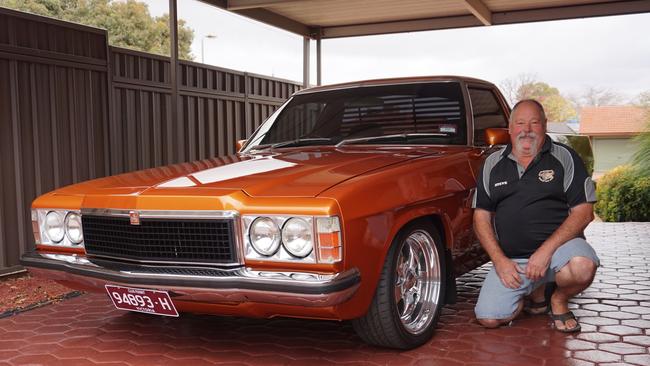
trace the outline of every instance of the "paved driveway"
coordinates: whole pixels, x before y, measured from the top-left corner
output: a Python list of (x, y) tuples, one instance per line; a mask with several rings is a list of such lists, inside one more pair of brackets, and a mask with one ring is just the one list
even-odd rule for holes
[(574, 335), (567, 335), (551, 330), (547, 316), (525, 316), (515, 321), (512, 326), (494, 330), (484, 330), (473, 320), (473, 309), (487, 265), (459, 278), (459, 302), (445, 309), (439, 328), (431, 341), (418, 349), (406, 352), (374, 348), (362, 343), (348, 323), (286, 319), (265, 320), (186, 315), (176, 318), (164, 318), (115, 310), (105, 295), (89, 294), (0, 320), (0, 365), (42, 364), (47, 365), (207, 365), (220, 364), (243, 365), (321, 365), (326, 364), (367, 365), (610, 365), (621, 364), (650, 366), (650, 223), (591, 223), (586, 235), (603, 260), (594, 284), (573, 301), (572, 306), (582, 325), (582, 333)]

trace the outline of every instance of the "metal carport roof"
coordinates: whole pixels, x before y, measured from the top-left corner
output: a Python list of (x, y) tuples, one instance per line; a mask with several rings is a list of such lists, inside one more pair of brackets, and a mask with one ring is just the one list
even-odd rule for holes
[[(321, 39), (433, 30), (508, 24), (604, 16), (633, 14), (650, 12), (650, 0), (443, 0), (199, 0), (234, 13), (280, 28), (304, 37), (303, 52), (303, 86), (310, 86), (309, 77), (310, 39), (316, 39), (316, 61), (317, 85), (321, 84)], [(178, 0), (169, 0), (171, 4)]]
[(619, 1), (611, 0), (358, 0), (200, 0), (218, 7), (309, 38), (320, 39), (430, 30), (519, 23), (650, 12), (650, 0)]
[[(309, 87), (310, 65), (310, 39), (316, 39), (316, 63), (317, 85), (321, 85), (321, 39), (383, 34), (520, 23), (642, 13), (650, 12), (650, 0), (445, 0), (199, 0), (208, 4), (276, 27), (303, 36), (303, 86)], [(173, 66), (177, 64), (177, 0), (170, 0), (171, 58)], [(172, 67), (172, 85), (176, 85), (175, 67)]]

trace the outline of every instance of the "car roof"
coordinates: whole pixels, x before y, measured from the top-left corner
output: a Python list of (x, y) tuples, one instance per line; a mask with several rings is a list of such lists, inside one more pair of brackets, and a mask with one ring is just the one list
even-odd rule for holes
[(495, 87), (493, 83), (480, 79), (462, 76), (446, 75), (439, 76), (421, 76), (409, 77), (391, 78), (357, 81), (320, 86), (313, 87), (301, 90), (295, 93), (296, 95), (331, 90), (370, 86), (417, 83), (428, 82), (462, 82), (483, 84), (490, 87)]

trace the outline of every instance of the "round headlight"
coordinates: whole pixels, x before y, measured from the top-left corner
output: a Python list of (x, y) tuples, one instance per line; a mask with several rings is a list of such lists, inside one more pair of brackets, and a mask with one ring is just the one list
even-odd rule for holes
[(50, 240), (56, 243), (61, 242), (64, 237), (64, 221), (60, 213), (53, 211), (51, 211), (46, 214), (44, 228), (46, 233)]
[(292, 255), (296, 257), (302, 258), (310, 254), (313, 248), (313, 237), (311, 225), (305, 220), (301, 218), (290, 218), (285, 224), (282, 230), (282, 239), (285, 249)]
[(280, 230), (275, 222), (271, 219), (267, 217), (259, 217), (254, 220), (251, 225), (249, 231), (249, 239), (255, 251), (264, 256), (271, 256), (278, 250), (280, 243), (280, 236), (281, 238)]
[(81, 216), (77, 213), (71, 212), (66, 216), (65, 223), (65, 229), (68, 239), (74, 244), (78, 244), (83, 241), (83, 237)]

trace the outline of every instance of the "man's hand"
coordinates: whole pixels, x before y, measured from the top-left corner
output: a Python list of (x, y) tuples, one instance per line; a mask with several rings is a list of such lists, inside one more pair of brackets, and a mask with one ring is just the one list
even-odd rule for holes
[(542, 246), (530, 257), (526, 267), (525, 274), (531, 281), (536, 281), (544, 277), (549, 266), (553, 253), (553, 252), (548, 250), (546, 247)]
[(568, 216), (560, 226), (553, 233), (533, 254), (530, 258), (526, 267), (525, 275), (532, 281), (536, 281), (544, 277), (549, 266), (553, 254), (561, 245), (574, 238), (581, 236), (584, 230), (593, 218), (593, 204), (589, 203), (583, 203), (571, 208)]
[(507, 288), (516, 289), (520, 287), (522, 283), (521, 275), (525, 272), (517, 263), (508, 258), (505, 258), (498, 261), (493, 262), (496, 272), (499, 277), (501, 281)]

